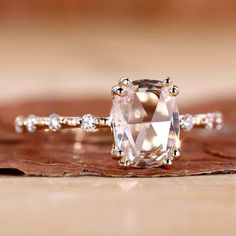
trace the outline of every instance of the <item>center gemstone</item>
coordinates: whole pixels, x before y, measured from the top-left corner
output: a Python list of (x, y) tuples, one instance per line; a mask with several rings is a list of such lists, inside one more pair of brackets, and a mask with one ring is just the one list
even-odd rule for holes
[(168, 88), (165, 87), (161, 81), (155, 80), (140, 80), (138, 81), (134, 81), (131, 86), (127, 88), (126, 95), (122, 97), (118, 96), (115, 96), (111, 113), (112, 121), (112, 125), (114, 136), (115, 147), (119, 150), (123, 151), (130, 161), (135, 161), (140, 158), (144, 158), (149, 154), (154, 152), (160, 155), (173, 147), (177, 146), (179, 142), (179, 115), (176, 103), (176, 98), (169, 93)]

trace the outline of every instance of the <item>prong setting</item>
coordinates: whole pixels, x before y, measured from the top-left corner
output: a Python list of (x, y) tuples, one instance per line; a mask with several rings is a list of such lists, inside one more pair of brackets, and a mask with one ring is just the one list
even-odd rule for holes
[(175, 85), (173, 85), (170, 89), (169, 91), (172, 96), (177, 96), (179, 93), (179, 87)]
[(119, 165), (124, 167), (128, 167), (132, 165), (132, 162), (126, 157), (124, 157), (120, 159), (119, 164)]
[(132, 85), (132, 80), (131, 79), (127, 77), (124, 77), (120, 79), (119, 84), (119, 85), (127, 87), (130, 87), (131, 83)]
[(171, 154), (172, 158), (173, 156), (173, 159), (179, 159), (181, 155), (180, 149), (175, 147), (173, 149), (172, 147)]
[(167, 77), (163, 82), (163, 84), (165, 87), (169, 87), (172, 83), (171, 77)]
[(124, 151), (117, 148), (118, 147), (113, 147), (111, 153), (113, 159), (118, 160), (122, 160), (120, 159), (125, 157), (125, 155)]
[(173, 163), (171, 159), (168, 158), (164, 160), (163, 163), (164, 168), (169, 169), (172, 165)]
[(118, 86), (114, 86), (112, 89), (112, 95), (115, 96), (125, 97), (127, 94), (127, 90), (122, 86), (116, 85)]

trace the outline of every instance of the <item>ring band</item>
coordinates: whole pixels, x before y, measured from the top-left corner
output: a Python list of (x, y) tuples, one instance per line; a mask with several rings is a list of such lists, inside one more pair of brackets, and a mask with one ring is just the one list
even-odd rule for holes
[(19, 116), (16, 118), (15, 127), (17, 132), (20, 133), (24, 131), (27, 131), (32, 133), (36, 131), (36, 130), (55, 131), (60, 131), (61, 129), (76, 128), (81, 128), (87, 131), (95, 131), (100, 128), (106, 127), (110, 127), (110, 117), (96, 117), (92, 115), (88, 114), (83, 116), (84, 117), (70, 117), (60, 116), (57, 114), (53, 114), (48, 117), (38, 117), (34, 115), (31, 115), (27, 117)]
[[(40, 117), (32, 115), (26, 117), (18, 116), (15, 121), (15, 128), (17, 133), (22, 133), (20, 132), (26, 131), (32, 133), (37, 130), (52, 131), (58, 131), (62, 129), (77, 128), (81, 128), (87, 131), (96, 131), (97, 129), (111, 127), (111, 117), (96, 117), (92, 115), (88, 114), (82, 117), (70, 117), (60, 116), (56, 114), (53, 114), (48, 117)], [(192, 115), (188, 114), (180, 116), (180, 128), (186, 131), (190, 131), (193, 128), (200, 128), (213, 129), (211, 128), (221, 129), (222, 125), (222, 114), (219, 112), (213, 112), (215, 113), (200, 114)], [(91, 117), (91, 126), (90, 130), (84, 123), (84, 117)]]
[(62, 129), (75, 128), (80, 128), (88, 132), (95, 132), (100, 129), (105, 128), (110, 128), (113, 134), (114, 140), (114, 144), (111, 153), (113, 158), (119, 161), (120, 166), (129, 166), (133, 167), (146, 168), (162, 166), (170, 166), (174, 160), (180, 158), (180, 130), (189, 131), (193, 128), (221, 129), (223, 122), (223, 115), (219, 112), (192, 115), (188, 114), (184, 115), (179, 115), (176, 100), (179, 90), (176, 85), (172, 85), (172, 81), (168, 78), (162, 81), (156, 80), (141, 80), (133, 81), (126, 77), (120, 80), (118, 84), (112, 88), (113, 104), (110, 116), (106, 117), (98, 117), (88, 114), (81, 117), (67, 117), (54, 114), (47, 117), (39, 117), (34, 115), (30, 115), (26, 117), (18, 116), (15, 120), (15, 130), (19, 133), (26, 131), (32, 133), (37, 130), (58, 131)]

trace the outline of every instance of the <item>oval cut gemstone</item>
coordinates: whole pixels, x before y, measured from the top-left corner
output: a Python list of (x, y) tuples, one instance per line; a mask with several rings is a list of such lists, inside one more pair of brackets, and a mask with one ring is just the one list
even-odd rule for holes
[(137, 81), (134, 81), (131, 86), (127, 89), (127, 95), (123, 97), (115, 96), (111, 113), (112, 121), (112, 125), (114, 136), (115, 147), (123, 151), (130, 161), (136, 161), (143, 158), (152, 153), (156, 153), (160, 155), (178, 145), (179, 141), (179, 134), (180, 130), (179, 125), (179, 115), (175, 97), (171, 95), (168, 90), (161, 81), (155, 80), (141, 80)]

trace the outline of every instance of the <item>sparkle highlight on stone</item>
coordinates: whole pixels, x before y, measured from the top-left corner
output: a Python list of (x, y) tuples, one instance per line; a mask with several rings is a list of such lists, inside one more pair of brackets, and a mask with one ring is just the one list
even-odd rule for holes
[(17, 118), (16, 116), (15, 123), (15, 131), (18, 133), (22, 133), (23, 131), (24, 121), (24, 117), (20, 116), (18, 116)]
[(36, 131), (37, 127), (36, 126), (36, 117), (33, 115), (31, 115), (27, 117), (26, 122), (26, 127), (28, 131), (28, 132), (32, 133)]
[(182, 120), (183, 124), (182, 122), (182, 128), (186, 131), (188, 132), (192, 130), (193, 126), (193, 119), (192, 115), (187, 114), (186, 116), (185, 114)]
[(94, 131), (96, 128), (96, 118), (93, 116), (89, 114), (87, 114), (82, 117), (81, 128), (84, 130), (89, 132), (90, 131)]
[(48, 125), (50, 130), (55, 131), (59, 131), (61, 128), (60, 120), (60, 116), (56, 114), (53, 114), (49, 116)]

